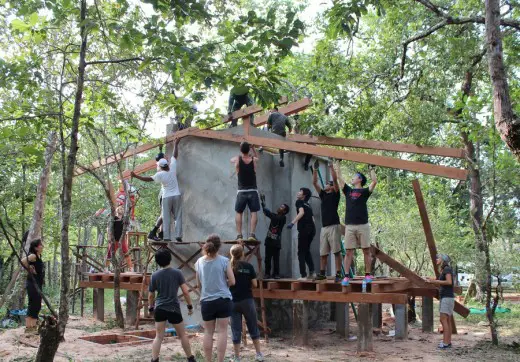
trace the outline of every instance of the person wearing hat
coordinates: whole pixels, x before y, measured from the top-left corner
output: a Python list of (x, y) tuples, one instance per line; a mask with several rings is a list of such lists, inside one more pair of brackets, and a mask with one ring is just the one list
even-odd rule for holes
[(439, 269), (439, 277), (435, 278), (429, 277), (425, 278), (431, 283), (440, 286), (439, 295), (440, 301), (439, 305), (440, 313), (440, 322), (443, 328), (443, 341), (439, 344), (438, 348), (443, 349), (451, 348), (452, 344), (451, 341), (452, 331), (451, 318), (453, 314), (455, 301), (454, 296), (454, 280), (453, 271), (451, 267), (451, 261), (449, 256), (444, 254), (438, 254), (437, 257), (436, 262)]
[(314, 167), (313, 172), (313, 185), (321, 200), (321, 208), (322, 226), (320, 234), (320, 273), (317, 275), (316, 280), (326, 280), (326, 270), (328, 255), (334, 253), (336, 271), (335, 278), (336, 283), (340, 283), (342, 278), (341, 269), (341, 228), (338, 209), (341, 196), (336, 172), (332, 164), (333, 163), (329, 163), (329, 169), (333, 180), (328, 182), (323, 190), (318, 183), (318, 170), (319, 164)]
[[(162, 213), (160, 214), (158, 218), (154, 227), (149, 233), (148, 235), (148, 239), (154, 241), (159, 241), (163, 239), (162, 224), (163, 224)], [(161, 159), (165, 159), (165, 155), (163, 152), (159, 152), (155, 159), (158, 163)], [(159, 192), (158, 197), (160, 209), (162, 209), (162, 187)], [(161, 171), (161, 169), (157, 164), (157, 171)]]
[(352, 188), (348, 185), (339, 177), (340, 185), (346, 198), (345, 229), (345, 242), (346, 254), (344, 260), (346, 274), (341, 284), (345, 286), (349, 285), (349, 279), (348, 272), (351, 266), (355, 249), (361, 248), (364, 254), (365, 272), (365, 282), (368, 283), (372, 282), (373, 278), (371, 274), (370, 233), (370, 227), (368, 221), (368, 215), (367, 202), (373, 191), (377, 183), (376, 175), (374, 170), (374, 166), (369, 165), (369, 170), (371, 181), (369, 187), (364, 187), (367, 182), (366, 176), (360, 172), (356, 173), (351, 180)]
[(169, 163), (164, 157), (157, 162), (157, 168), (158, 172), (152, 177), (145, 177), (137, 175), (132, 170), (131, 176), (145, 182), (156, 182), (161, 184), (162, 202), (162, 207), (163, 231), (164, 241), (171, 241), (171, 233), (170, 228), (171, 220), (175, 219), (175, 236), (177, 242), (182, 242), (182, 199), (177, 177), (177, 163), (179, 144), (180, 139), (176, 139), (174, 145), (174, 151)]
[[(243, 240), (242, 229), (243, 212), (247, 206), (251, 214), (250, 221), (250, 229), (249, 240), (254, 241), (256, 237), (255, 233), (258, 220), (257, 214), (260, 209), (260, 201), (257, 186), (256, 174), (258, 157), (255, 148), (245, 141), (240, 144), (240, 155), (233, 157), (230, 161), (234, 164), (238, 179), (238, 190), (235, 205), (236, 216), (235, 218), (237, 235), (236, 240)], [(248, 154), (252, 150), (253, 155)]]

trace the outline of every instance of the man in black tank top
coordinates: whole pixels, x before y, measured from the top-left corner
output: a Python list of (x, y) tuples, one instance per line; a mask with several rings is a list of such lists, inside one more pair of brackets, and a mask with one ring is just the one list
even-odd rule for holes
[[(235, 169), (238, 177), (238, 191), (235, 205), (236, 219), (237, 240), (243, 239), (242, 230), (242, 215), (247, 205), (251, 213), (250, 222), (250, 231), (249, 240), (256, 240), (255, 232), (258, 220), (257, 213), (260, 209), (260, 202), (257, 189), (256, 176), (256, 169), (258, 157), (255, 149), (246, 142), (242, 142), (240, 146), (241, 155), (231, 158), (231, 162), (235, 165)], [(249, 155), (251, 149), (253, 152), (253, 156)]]

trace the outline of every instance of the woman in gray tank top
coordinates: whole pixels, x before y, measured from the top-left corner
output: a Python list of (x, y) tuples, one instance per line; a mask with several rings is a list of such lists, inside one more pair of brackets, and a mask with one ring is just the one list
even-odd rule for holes
[(232, 298), (229, 287), (235, 285), (235, 278), (228, 258), (218, 254), (221, 245), (221, 241), (218, 235), (212, 234), (207, 239), (203, 247), (204, 256), (198, 259), (195, 265), (196, 272), (197, 284), (201, 292), (201, 312), (204, 323), (204, 336), (203, 345), (206, 362), (212, 362), (213, 336), (217, 325), (218, 325), (217, 352), (217, 358), (218, 362), (223, 362), (225, 357), (227, 338), (228, 323), (232, 308)]

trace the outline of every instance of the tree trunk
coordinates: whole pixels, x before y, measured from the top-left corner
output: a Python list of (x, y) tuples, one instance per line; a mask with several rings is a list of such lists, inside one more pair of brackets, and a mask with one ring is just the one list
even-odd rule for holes
[[(491, 272), (489, 246), (491, 241), (484, 224), (482, 187), (478, 163), (478, 159), (474, 145), (466, 131), (461, 131), (461, 136), (464, 144), (469, 173), (470, 185), (470, 214), (472, 223), (472, 227), (475, 235), (475, 279), (477, 286), (477, 295), (481, 300), (485, 300), (488, 321), (489, 321), (493, 344), (498, 345), (497, 325), (494, 319), (494, 309), (491, 308)], [(457, 115), (461, 119), (462, 111), (471, 92), (473, 73), (473, 68), (482, 59), (477, 57), (472, 66), (466, 73), (465, 81), (462, 87), (463, 101), (463, 106), (455, 111)]]
[(489, 73), (491, 78), (493, 89), (494, 118), (496, 127), (502, 139), (517, 158), (520, 158), (520, 120), (518, 116), (514, 114), (510, 98), (506, 72), (504, 64), (501, 34), (500, 27), (500, 0), (485, 0), (485, 12), (486, 38), (488, 50), (489, 64)]
[[(51, 131), (48, 136), (46, 149), (44, 155), (44, 161), (45, 159), (44, 167), (41, 171), (37, 188), (36, 197), (34, 204), (32, 219), (27, 240), (29, 242), (36, 239), (41, 239), (42, 235), (43, 216), (44, 212), (46, 195), (49, 183), (53, 156), (56, 149), (57, 135), (56, 131)], [(28, 251), (28, 245), (25, 245), (26, 251)]]
[[(72, 190), (74, 170), (76, 162), (78, 147), (78, 136), (85, 75), (87, 43), (87, 31), (85, 21), (87, 13), (87, 7), (86, 0), (81, 0), (80, 19), (79, 18), (81, 41), (79, 59), (78, 72), (73, 115), (72, 120), (69, 151), (66, 162), (64, 162), (63, 176), (63, 183), (61, 197), (62, 224), (61, 227), (61, 256), (62, 260), (60, 298), (59, 314), (57, 323), (47, 323), (47, 332), (42, 334), (36, 361), (53, 361), (58, 347), (56, 340), (61, 341), (64, 339), (65, 330), (69, 315), (68, 310), (68, 304), (70, 276), (69, 235), (69, 228), (71, 212), (72, 199)], [(64, 145), (62, 145), (62, 157), (64, 157)]]

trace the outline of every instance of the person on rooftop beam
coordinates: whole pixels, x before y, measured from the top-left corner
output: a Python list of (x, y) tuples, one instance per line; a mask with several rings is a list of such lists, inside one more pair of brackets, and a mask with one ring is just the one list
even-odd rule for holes
[(175, 236), (177, 242), (182, 242), (182, 197), (177, 178), (177, 162), (180, 138), (174, 141), (174, 151), (169, 164), (165, 158), (161, 159), (157, 162), (158, 171), (153, 177), (145, 177), (138, 175), (132, 171), (131, 176), (145, 182), (156, 182), (161, 184), (162, 192), (162, 207), (163, 229), (164, 241), (171, 241), (171, 234), (170, 227), (172, 218), (175, 220)]
[[(245, 105), (248, 107), (254, 104), (253, 98), (249, 95), (250, 86), (246, 84), (239, 86), (235, 86), (231, 89), (228, 100), (228, 120), (232, 122), (230, 127), (237, 127), (237, 119), (232, 119), (232, 113), (240, 109)], [(254, 125), (254, 115), (251, 115), (250, 120), (251, 124)]]
[[(243, 213), (247, 205), (251, 214), (250, 221), (250, 231), (249, 240), (254, 241), (256, 237), (255, 233), (258, 220), (257, 214), (260, 209), (260, 202), (257, 187), (256, 175), (258, 156), (254, 147), (245, 141), (240, 144), (240, 155), (233, 157), (230, 161), (234, 164), (238, 179), (238, 189), (235, 207), (236, 215), (235, 220), (236, 222), (237, 240), (243, 240), (242, 229)], [(252, 155), (249, 154), (252, 149)]]
[[(267, 123), (268, 130), (275, 134), (282, 136), (282, 137), (286, 137), (287, 133), (286, 132), (286, 127), (290, 134), (292, 131), (292, 126), (290, 122), (288, 117), (283, 114), (279, 112), (278, 107), (274, 107), (270, 112), (270, 114), (268, 118)], [(280, 156), (280, 162), (279, 160), (280, 167), (284, 167), (284, 150), (280, 148), (279, 152)]]
[(341, 282), (341, 236), (341, 226), (338, 212), (338, 208), (341, 196), (336, 172), (332, 163), (329, 163), (329, 169), (333, 180), (328, 182), (323, 190), (318, 183), (318, 175), (319, 165), (317, 161), (313, 171), (313, 185), (321, 200), (321, 206), (322, 226), (320, 236), (320, 272), (316, 279), (319, 280), (326, 280), (326, 269), (328, 256), (331, 252), (334, 254), (336, 270), (335, 281), (337, 283)]
[[(316, 233), (315, 223), (312, 209), (309, 203), (312, 194), (308, 188), (302, 187), (296, 195), (297, 199), (296, 203), (295, 203), (297, 214), (293, 221), (287, 225), (287, 229), (292, 229), (296, 223), (297, 224), (298, 236), (298, 257), (300, 273), (301, 277), (297, 280), (315, 280), (315, 273), (314, 264), (310, 250), (310, 246)], [(308, 266), (309, 274), (307, 274), (306, 265)]]
[[(373, 278), (371, 274), (370, 233), (370, 227), (368, 221), (368, 215), (367, 202), (375, 187), (377, 182), (374, 166), (369, 165), (369, 170), (371, 182), (368, 188), (364, 187), (367, 182), (366, 176), (359, 172), (355, 173), (351, 181), (352, 187), (346, 184), (341, 175), (341, 171), (338, 166), (338, 175), (339, 183), (346, 197), (345, 230), (345, 239), (346, 253), (344, 261), (345, 270), (347, 273), (350, 269), (355, 249), (361, 248), (364, 254), (365, 272), (365, 282), (368, 283), (372, 282)], [(349, 283), (349, 277), (346, 275), (341, 284), (346, 287)]]

